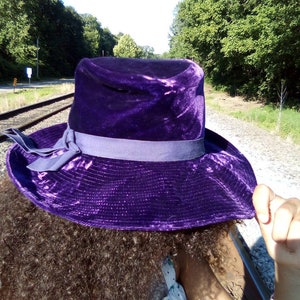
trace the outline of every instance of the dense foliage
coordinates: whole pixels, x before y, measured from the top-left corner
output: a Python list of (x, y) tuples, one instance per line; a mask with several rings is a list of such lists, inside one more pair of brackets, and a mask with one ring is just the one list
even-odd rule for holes
[[(72, 76), (76, 65), (82, 57), (89, 57), (113, 54), (113, 48), (117, 42), (116, 37), (112, 35), (108, 29), (103, 29), (95, 17), (88, 15), (80, 15), (71, 7), (65, 7), (61, 0), (1, 0), (0, 5), (0, 80), (15, 77), (24, 76), (24, 70), (25, 66), (32, 67), (34, 72), (33, 77), (38, 75), (45, 76), (52, 76), (65, 75)], [(37, 75), (37, 65), (40, 72)]]
[(149, 46), (139, 46), (129, 34), (125, 34), (119, 33), (118, 38), (118, 42), (116, 46), (113, 49), (114, 56), (119, 57), (140, 58), (148, 58), (150, 59), (159, 57), (159, 55), (154, 54), (154, 48)]
[(94, 16), (87, 14), (80, 15), (71, 7), (65, 7), (62, 0), (1, 0), (0, 5), (0, 80), (10, 79), (16, 77), (25, 77), (25, 67), (31, 67), (33, 70), (33, 78), (38, 78), (48, 76), (73, 76), (75, 67), (80, 59), (84, 57), (109, 56), (114, 56), (148, 58), (154, 58), (154, 49), (148, 46), (138, 46), (135, 42), (129, 35), (120, 33), (118, 36), (114, 36), (108, 28), (102, 28), (101, 24)]
[(142, 50), (136, 43), (130, 35), (126, 34), (124, 35), (122, 35), (119, 40), (117, 45), (114, 47), (113, 51), (115, 56), (118, 57), (140, 58), (141, 58), (143, 54)]
[(278, 97), (277, 93), (282, 83), (286, 85), (289, 99), (300, 99), (300, 8), (298, 0), (267, 0), (263, 1), (253, 0), (183, 0), (178, 4), (172, 28), (171, 47), (170, 53), (172, 57), (185, 57), (193, 59), (202, 65), (214, 85), (224, 87), (233, 94), (243, 93), (255, 97), (259, 96), (275, 101)]

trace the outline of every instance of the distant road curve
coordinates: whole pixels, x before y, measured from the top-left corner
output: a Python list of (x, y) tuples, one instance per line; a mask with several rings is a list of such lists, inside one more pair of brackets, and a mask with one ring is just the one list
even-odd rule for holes
[[(24, 82), (17, 83), (17, 86), (15, 87), (15, 91), (22, 90), (20, 89), (39, 88), (54, 85), (56, 85), (66, 83), (74, 83), (74, 79), (69, 79), (63, 78), (61, 79), (50, 80), (40, 81), (36, 82), (36, 81), (31, 82), (31, 83), (23, 81)], [(0, 93), (13, 92), (14, 92), (14, 88), (13, 83), (9, 84), (0, 84)]]

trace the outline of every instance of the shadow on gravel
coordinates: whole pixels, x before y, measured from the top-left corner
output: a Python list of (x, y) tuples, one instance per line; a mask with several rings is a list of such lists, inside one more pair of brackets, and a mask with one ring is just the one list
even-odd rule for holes
[(275, 277), (274, 263), (273, 259), (268, 254), (264, 240), (261, 236), (250, 250), (250, 254), (251, 258), (255, 265), (256, 266), (258, 266), (256, 270), (259, 276), (267, 289), (270, 293), (271, 295), (274, 291), (274, 275)]

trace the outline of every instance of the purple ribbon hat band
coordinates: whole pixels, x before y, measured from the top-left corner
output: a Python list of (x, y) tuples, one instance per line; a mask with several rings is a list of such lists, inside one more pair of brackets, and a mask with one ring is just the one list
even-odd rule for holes
[(17, 129), (9, 129), (4, 132), (8, 137), (12, 139), (23, 148), (25, 152), (41, 156), (37, 160), (27, 166), (30, 170), (39, 172), (50, 171), (57, 171), (69, 161), (81, 153), (98, 157), (136, 161), (161, 162), (166, 162), (190, 160), (200, 157), (205, 153), (204, 144), (204, 139), (171, 141), (149, 141), (111, 138), (91, 135), (77, 132), (67, 127), (63, 135), (52, 148), (46, 148), (38, 149), (30, 137), (26, 136)]

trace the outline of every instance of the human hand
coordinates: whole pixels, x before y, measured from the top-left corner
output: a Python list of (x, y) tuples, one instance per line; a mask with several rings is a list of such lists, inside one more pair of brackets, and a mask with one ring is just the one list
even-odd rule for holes
[(269, 254), (275, 261), (278, 264), (286, 267), (300, 270), (300, 200), (295, 198), (285, 199), (277, 195), (268, 187), (264, 185), (258, 185), (255, 190), (253, 196), (253, 203), (256, 211), (257, 217)]

